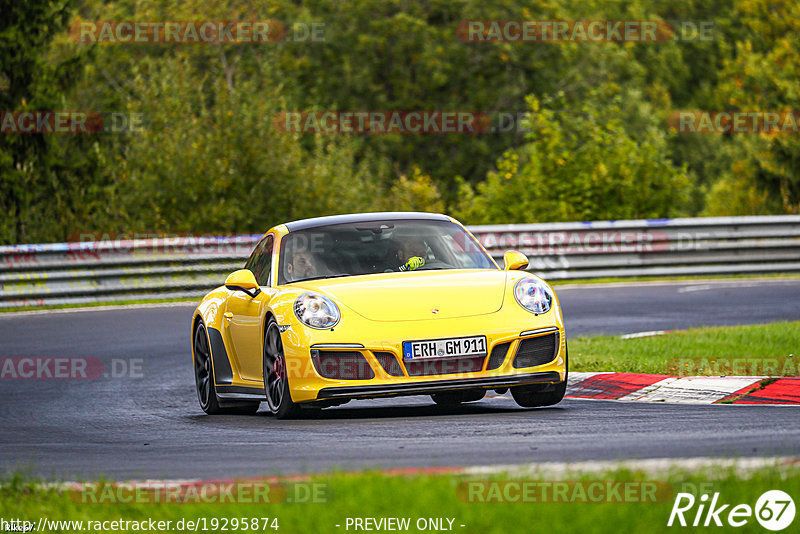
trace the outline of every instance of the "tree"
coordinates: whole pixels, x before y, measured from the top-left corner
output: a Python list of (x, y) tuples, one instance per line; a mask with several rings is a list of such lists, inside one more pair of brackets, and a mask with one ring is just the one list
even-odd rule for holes
[(458, 210), (459, 217), (470, 223), (505, 223), (667, 217), (680, 215), (689, 189), (689, 181), (684, 169), (674, 166), (669, 159), (665, 133), (653, 118), (641, 142), (633, 138), (625, 130), (622, 102), (634, 97), (609, 96), (598, 88), (580, 109), (564, 111), (563, 101), (555, 101), (545, 106), (535, 97), (529, 97), (530, 112), (528, 142), (517, 150), (508, 151), (498, 162), (496, 171), (490, 173), (487, 180), (475, 189), (462, 183), (462, 202)]
[[(719, 81), (714, 95), (719, 108), (734, 111), (793, 112), (798, 123), (797, 111), (800, 107), (800, 87), (797, 76), (800, 63), (800, 4), (793, 2), (758, 0), (737, 1), (737, 11), (744, 28), (735, 38), (735, 55), (726, 60), (719, 74)], [(737, 156), (717, 186), (710, 191), (707, 214), (772, 213), (800, 213), (800, 140), (796, 129), (792, 131), (781, 131), (738, 133), (726, 136)], [(782, 127), (788, 123), (781, 121)]]
[[(35, 240), (52, 240), (66, 237), (65, 229), (83, 217), (93, 189), (84, 179), (93, 176), (97, 163), (91, 148), (93, 141), (85, 136), (32, 133), (0, 133), (0, 207), (5, 215), (0, 221), (0, 242), (29, 242)], [(53, 57), (50, 53), (50, 43), (65, 26), (71, 14), (68, 2), (52, 0), (32, 0), (24, 2), (13, 0), (0, 0), (0, 89), (0, 108), (3, 112), (63, 110), (66, 91), (73, 84), (76, 70), (82, 60), (80, 55)]]

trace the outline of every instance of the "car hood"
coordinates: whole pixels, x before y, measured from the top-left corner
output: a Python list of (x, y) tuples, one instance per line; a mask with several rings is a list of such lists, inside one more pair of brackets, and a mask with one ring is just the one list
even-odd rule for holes
[(298, 282), (295, 286), (325, 294), (364, 317), (376, 321), (398, 321), (429, 320), (433, 318), (455, 318), (494, 313), (502, 307), (506, 284), (506, 272), (493, 270), (442, 270), (379, 274)]

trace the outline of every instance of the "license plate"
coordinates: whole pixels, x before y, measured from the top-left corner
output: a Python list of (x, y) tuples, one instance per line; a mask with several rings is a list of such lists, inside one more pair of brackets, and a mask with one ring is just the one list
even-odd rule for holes
[(414, 360), (430, 358), (439, 358), (473, 356), (487, 355), (487, 347), (486, 336), (473, 336), (469, 337), (416, 341), (408, 341), (403, 343), (404, 360)]

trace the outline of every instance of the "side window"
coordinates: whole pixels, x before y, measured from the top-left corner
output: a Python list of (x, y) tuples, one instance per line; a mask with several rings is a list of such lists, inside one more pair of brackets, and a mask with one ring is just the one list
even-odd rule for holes
[(260, 286), (268, 286), (270, 282), (273, 243), (275, 238), (270, 234), (263, 239), (258, 245), (252, 256), (248, 261), (246, 267), (254, 273), (256, 280)]
[(255, 263), (259, 256), (259, 252), (261, 248), (263, 241), (267, 238), (263, 238), (262, 241), (258, 242), (250, 256), (244, 266), (244, 269), (247, 269), (254, 273), (255, 273)]

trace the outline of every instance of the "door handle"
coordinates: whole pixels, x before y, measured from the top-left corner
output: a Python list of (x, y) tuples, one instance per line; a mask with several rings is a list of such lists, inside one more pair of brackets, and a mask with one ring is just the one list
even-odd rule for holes
[(228, 320), (231, 320), (233, 317), (233, 313), (231, 312), (225, 312), (223, 315), (224, 318)]

